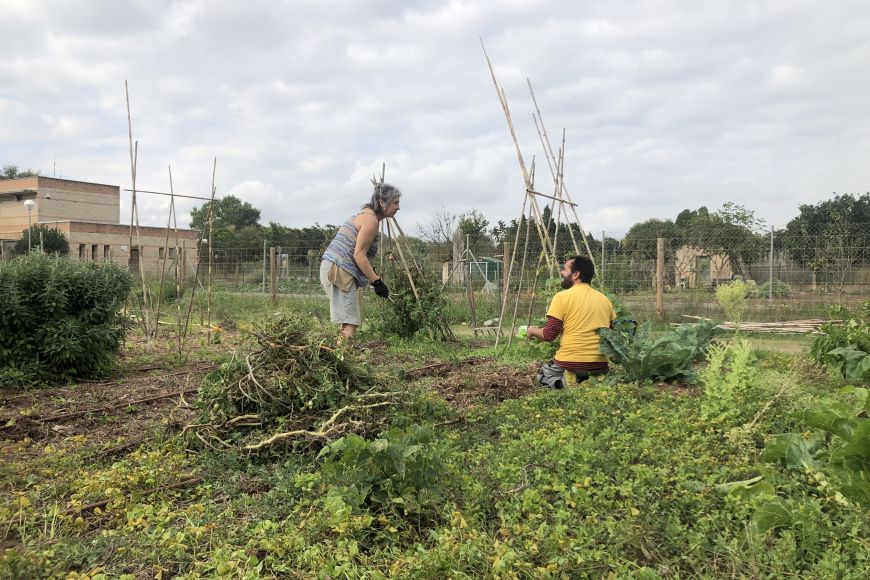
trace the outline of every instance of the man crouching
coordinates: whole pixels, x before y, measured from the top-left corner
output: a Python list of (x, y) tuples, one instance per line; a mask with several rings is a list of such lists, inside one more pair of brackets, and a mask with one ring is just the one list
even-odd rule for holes
[(592, 376), (607, 373), (609, 369), (606, 357), (600, 351), (600, 339), (597, 333), (598, 329), (610, 327), (616, 316), (612, 303), (606, 296), (589, 285), (595, 274), (594, 263), (587, 257), (578, 255), (567, 259), (561, 272), (563, 290), (556, 293), (546, 314), (547, 320), (545, 327), (529, 327), (526, 335), (548, 342), (562, 334), (560, 347), (552, 361), (545, 364), (537, 374), (538, 383), (547, 387), (561, 389), (565, 386), (564, 374), (566, 370), (575, 374), (579, 383)]

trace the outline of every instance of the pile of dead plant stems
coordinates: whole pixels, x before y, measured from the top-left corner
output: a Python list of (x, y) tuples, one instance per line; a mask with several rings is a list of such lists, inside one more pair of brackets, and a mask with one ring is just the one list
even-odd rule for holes
[(199, 419), (184, 428), (183, 437), (188, 443), (213, 449), (233, 449), (248, 453), (261, 453), (287, 446), (317, 449), (349, 432), (364, 436), (380, 431), (394, 410), (407, 400), (409, 394), (397, 386), (397, 380), (384, 376), (377, 376), (355, 361), (350, 351), (336, 345), (336, 335), (314, 327), (312, 320), (300, 314), (287, 312), (257, 325), (232, 360), (207, 377), (194, 404), (200, 411)]

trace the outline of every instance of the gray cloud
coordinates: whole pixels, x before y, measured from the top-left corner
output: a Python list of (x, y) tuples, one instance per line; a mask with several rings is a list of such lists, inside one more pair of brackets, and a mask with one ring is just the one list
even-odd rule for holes
[[(868, 191), (870, 115), (865, 104), (870, 60), (870, 5), (854, 0), (822, 5), (808, 0), (693, 3), (665, 0), (568, 3), (511, 1), (449, 2), (203, 2), (27, 2), (6, 1), (0, 32), (5, 39), (0, 67), (0, 161), (51, 172), (55, 159), (65, 177), (130, 186), (124, 79), (130, 80), (134, 138), (139, 140), (138, 187), (167, 191), (170, 163), (176, 192), (207, 193), (213, 157), (218, 157), (218, 194), (235, 193), (262, 208), (264, 219), (298, 226), (341, 221), (367, 198), (368, 178), (386, 162), (388, 179), (406, 192), (400, 219), (409, 231), (441, 204), (457, 214), (477, 208), (492, 220), (516, 218), (522, 202), (522, 182), (510, 138), (477, 41), (482, 35), (508, 98), (526, 162), (536, 156), (538, 188), (552, 190), (532, 116), (526, 78), (531, 78), (554, 146), (566, 128), (566, 181), (588, 229), (619, 232), (648, 217), (673, 217), (683, 208), (734, 201), (749, 206), (770, 223), (782, 224), (797, 213), (797, 205), (826, 199), (832, 191)], [(139, 202), (143, 223), (165, 223), (167, 200), (151, 196)], [(180, 214), (194, 204), (179, 202)]]

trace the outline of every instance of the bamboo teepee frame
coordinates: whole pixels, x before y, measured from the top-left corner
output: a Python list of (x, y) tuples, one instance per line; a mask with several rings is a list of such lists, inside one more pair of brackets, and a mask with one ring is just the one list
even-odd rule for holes
[[(579, 247), (572, 227), (578, 229), (588, 256), (595, 261), (577, 212), (577, 204), (571, 198), (564, 183), (564, 165), (565, 131), (562, 132), (562, 144), (557, 156), (553, 151), (531, 83), (527, 80), (535, 111), (533, 117), (543, 148), (554, 186), (553, 196), (536, 190), (534, 184), (534, 159), (531, 172), (527, 169), (519, 144), (504, 89), (499, 85), (492, 64), (481, 38), (481, 47), (513, 141), (525, 188), (521, 213), (508, 267), (507, 280), (512, 276), (520, 239), (523, 234), (521, 224), (526, 224), (524, 245), (508, 341), (509, 347), (515, 334), (516, 322), (528, 254), (529, 232), (533, 223), (543, 247), (537, 258), (537, 267), (527, 316), (530, 321), (535, 298), (537, 281), (541, 265), (546, 264), (551, 276), (555, 276), (561, 260), (557, 253), (558, 235), (563, 216), (570, 235), (575, 253), (579, 253)], [(503, 293), (495, 345), (499, 345), (511, 288), (508, 282)], [(539, 197), (555, 201), (554, 208), (546, 222), (538, 204)], [(548, 234), (554, 219), (556, 227), (553, 238)]]
[[(175, 197), (196, 199), (210, 202), (207, 217), (208, 270), (207, 289), (207, 341), (211, 342), (211, 328), (212, 258), (212, 228), (215, 193), (216, 157), (213, 165), (210, 198), (178, 194), (174, 192), (171, 167), (169, 167), (170, 193), (137, 190), (138, 141), (133, 141), (131, 109), (128, 84), (125, 80), (125, 91), (128, 121), (128, 132), (131, 168), (131, 209), (128, 253), (128, 265), (132, 258), (134, 233), (136, 240), (136, 246), (139, 250), (138, 262), (139, 278), (142, 288), (142, 303), (138, 302), (138, 297), (134, 292), (146, 341), (146, 346), (150, 349), (159, 332), (162, 290), (167, 271), (167, 260), (166, 251), (169, 247), (169, 238), (170, 230), (174, 230), (174, 260), (176, 291), (176, 296), (180, 298), (183, 282), (179, 268), (179, 260), (186, 260), (186, 246), (179, 252), (177, 217), (175, 205)], [(143, 193), (170, 196), (170, 201), (164, 245), (164, 254), (160, 265), (158, 295), (155, 303), (148, 287), (141, 251), (141, 241), (137, 199), (137, 193)], [(201, 261), (200, 243), (196, 245), (196, 267), (191, 289), (187, 313), (183, 323), (180, 303), (176, 299), (176, 345), (180, 352), (188, 335), (196, 288), (199, 278), (199, 269)]]

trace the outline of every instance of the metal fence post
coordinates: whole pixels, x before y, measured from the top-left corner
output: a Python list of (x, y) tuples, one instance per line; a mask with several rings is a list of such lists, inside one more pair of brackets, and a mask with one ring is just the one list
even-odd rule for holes
[(770, 239), (769, 262), (769, 278), (768, 283), (769, 287), (768, 296), (769, 301), (772, 301), (773, 297), (773, 272), (774, 250), (774, 226), (770, 226)]

